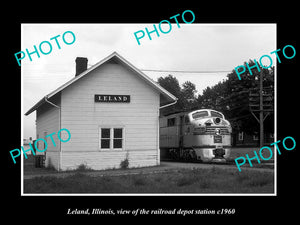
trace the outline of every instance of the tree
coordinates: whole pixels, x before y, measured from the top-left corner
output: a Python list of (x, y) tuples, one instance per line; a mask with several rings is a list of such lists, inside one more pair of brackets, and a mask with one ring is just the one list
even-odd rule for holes
[(196, 99), (195, 94), (196, 96), (196, 85), (189, 81), (185, 81), (187, 82), (183, 83), (181, 91), (181, 98), (183, 109), (183, 110), (188, 111), (186, 110), (191, 110), (194, 106)]
[(178, 98), (178, 99), (177, 103), (171, 106), (164, 108), (159, 112), (163, 115), (182, 110), (181, 93), (181, 88), (177, 79), (177, 78), (169, 74), (168, 76), (164, 77), (159, 77), (157, 81), (160, 85), (176, 97)]
[(179, 83), (176, 77), (175, 77), (170, 74), (168, 76), (164, 77), (159, 77), (157, 81), (160, 85), (176, 97), (178, 98), (180, 96), (181, 90)]
[(220, 104), (223, 99), (227, 96), (228, 96), (228, 80), (220, 82), (219, 83), (211, 87), (208, 87), (203, 90), (203, 94), (201, 95), (199, 94), (197, 98), (197, 107), (200, 108), (209, 108), (222, 111), (223, 109)]
[(181, 88), (177, 79), (177, 78), (169, 74), (168, 76), (164, 77), (159, 77), (157, 81), (159, 84), (171, 93), (176, 97), (178, 98), (178, 99), (177, 103), (172, 106), (165, 108), (161, 109), (161, 114), (165, 115), (171, 113), (185, 111), (189, 110), (193, 108), (196, 100), (196, 85), (189, 81), (184, 82)]

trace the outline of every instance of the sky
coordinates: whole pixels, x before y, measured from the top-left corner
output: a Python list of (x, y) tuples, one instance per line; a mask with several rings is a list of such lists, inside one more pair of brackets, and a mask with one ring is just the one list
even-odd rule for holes
[[(88, 57), (88, 67), (92, 66), (113, 52), (116, 52), (155, 81), (159, 77), (171, 74), (177, 78), (181, 84), (188, 80), (196, 85), (197, 93), (201, 94), (204, 89), (226, 79), (226, 75), (236, 67), (251, 59), (258, 59), (263, 55), (268, 54), (275, 61), (275, 56), (269, 53), (276, 50), (276, 24), (191, 24), (186, 24), (182, 22), (179, 29), (176, 23), (172, 23), (172, 30), (166, 34), (159, 32), (159, 38), (154, 31), (151, 35), (151, 41), (146, 34), (141, 40), (139, 46), (133, 33), (142, 30), (146, 33), (145, 28), (147, 27), (149, 31), (153, 30), (153, 24), (31, 24), (21, 24), (21, 51), (34, 52), (34, 44), (38, 49), (41, 42), (50, 41), (53, 50), (47, 55), (40, 54), (40, 58), (35, 54), (31, 54), (32, 60), (31, 62), (27, 54), (21, 62), (22, 86), (22, 106), (23, 138), (36, 138), (35, 127), (36, 112), (32, 113), (28, 116), (23, 116), (33, 105), (46, 95), (75, 76), (75, 57)], [(67, 31), (72, 31), (76, 38), (73, 44), (68, 45), (63, 42), (62, 35)], [(174, 71), (211, 71), (208, 73), (197, 73), (169, 72)], [(72, 42), (72, 37), (68, 32), (65, 36), (66, 42)], [(57, 39), (61, 48), (57, 47), (56, 41), (49, 39), (58, 35), (60, 35)], [(48, 52), (50, 47), (46, 44), (42, 44), (43, 51)], [(168, 30), (168, 25), (163, 23), (162, 30)], [(167, 72), (142, 71), (144, 70), (163, 70)], [(229, 71), (227, 72), (214, 72), (216, 71)]]

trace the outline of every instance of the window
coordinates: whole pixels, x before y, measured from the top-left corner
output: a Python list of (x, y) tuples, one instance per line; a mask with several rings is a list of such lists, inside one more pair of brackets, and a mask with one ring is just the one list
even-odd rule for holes
[(167, 124), (168, 128), (170, 126), (175, 126), (176, 120), (175, 116), (174, 118), (170, 118), (167, 120)]
[(243, 132), (239, 132), (238, 135), (238, 139), (239, 141), (243, 141)]
[(208, 112), (206, 111), (202, 111), (198, 112), (192, 114), (193, 119), (195, 119), (208, 116)]
[(113, 134), (114, 132), (113, 141), (113, 148), (122, 148), (123, 134), (123, 129), (121, 128), (113, 128)]
[(106, 150), (117, 149), (123, 149), (123, 138), (124, 134), (123, 133), (124, 129), (122, 128), (100, 128), (100, 149)]
[(188, 115), (186, 115), (184, 119), (185, 123), (186, 124), (190, 124), (190, 120)]
[(216, 117), (223, 118), (222, 114), (214, 111), (211, 111), (211, 115), (212, 117)]
[(101, 128), (101, 149), (110, 149), (110, 128)]
[(254, 134), (253, 136), (253, 140), (257, 140), (255, 141), (259, 140), (259, 138), (257, 134)]

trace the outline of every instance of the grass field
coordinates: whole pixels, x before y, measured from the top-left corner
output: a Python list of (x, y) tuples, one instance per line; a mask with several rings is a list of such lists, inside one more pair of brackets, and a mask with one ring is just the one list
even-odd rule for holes
[(116, 176), (90, 176), (83, 172), (76, 172), (75, 174), (62, 178), (46, 176), (29, 179), (24, 179), (24, 193), (274, 193), (274, 175), (272, 172), (254, 171), (248, 171), (238, 172), (237, 170), (223, 169), (213, 167), (210, 169), (181, 169), (177, 171), (167, 171), (163, 173), (144, 174), (140, 174)]
[[(245, 147), (243, 148), (239, 147), (235, 147), (231, 149), (230, 158), (230, 159), (234, 161), (235, 158), (242, 157), (246, 157), (246, 154), (248, 154), (250, 158), (255, 156), (254, 151), (259, 155), (259, 152), (260, 148), (258, 147)], [(264, 158), (269, 158), (270, 154), (270, 153), (268, 150), (264, 149), (261, 153)], [(265, 161), (261, 159), (261, 162), (273, 162), (274, 158), (274, 147), (267, 146), (270, 147), (272, 149), (272, 153), (273, 157), (269, 160)], [(256, 163), (257, 161), (256, 159), (251, 162)]]

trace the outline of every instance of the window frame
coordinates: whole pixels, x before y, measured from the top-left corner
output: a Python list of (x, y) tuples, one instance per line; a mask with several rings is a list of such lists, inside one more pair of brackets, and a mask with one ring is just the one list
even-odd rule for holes
[(191, 120), (188, 114), (184, 116), (183, 121), (184, 119), (184, 124), (186, 125), (190, 125), (191, 124)]
[(172, 118), (168, 118), (167, 121), (167, 127), (171, 127), (176, 126), (176, 117), (170, 117)]
[(259, 139), (259, 135), (257, 134), (253, 134), (253, 139), (254, 141), (258, 141)]
[[(223, 119), (224, 119), (224, 115), (222, 113), (212, 110), (210, 110), (210, 113), (211, 117), (217, 117)], [(216, 115), (213, 115), (214, 114)], [(219, 116), (216, 116), (217, 115)]]
[[(117, 149), (121, 150), (123, 149), (123, 141), (124, 139), (123, 128), (115, 127), (111, 129), (112, 133), (112, 138), (111, 136), (112, 142), (112, 149), (115, 150), (119, 150)], [(114, 141), (117, 140), (121, 140), (121, 145), (122, 147), (120, 148), (114, 148)], [(116, 129), (121, 129), (121, 138), (115, 138), (115, 132), (114, 130)]]
[[(101, 151), (112, 151), (110, 150), (117, 151), (121, 151), (125, 150), (125, 127), (123, 126), (99, 126), (98, 135), (98, 140), (99, 144), (98, 145), (98, 149)], [(102, 139), (109, 139), (107, 138), (102, 138), (102, 129), (109, 129), (110, 133), (109, 142), (109, 148), (102, 148), (101, 143)], [(122, 138), (118, 138), (114, 138), (114, 129), (121, 129), (122, 131)], [(120, 148), (114, 148), (114, 141), (115, 139), (119, 140), (121, 139), (122, 141), (122, 147)]]
[(244, 139), (244, 132), (242, 131), (243, 132), (238, 132), (238, 139), (239, 141), (243, 141)]
[[(192, 118), (193, 120), (197, 120), (203, 118), (209, 117), (210, 115), (208, 111), (209, 110), (205, 110), (201, 111), (197, 111), (193, 113), (192, 114)], [(206, 115), (197, 117), (195, 119), (194, 115), (199, 114), (201, 113), (206, 113)]]
[[(109, 150), (111, 147), (111, 137), (112, 133), (111, 128), (105, 127), (101, 127), (99, 131), (100, 131), (99, 134), (99, 140), (100, 138), (99, 142), (100, 146), (99, 145), (100, 150)], [(102, 130), (104, 129), (108, 129), (109, 131), (109, 138), (102, 138)], [(102, 140), (109, 140), (109, 148), (102, 148)]]

